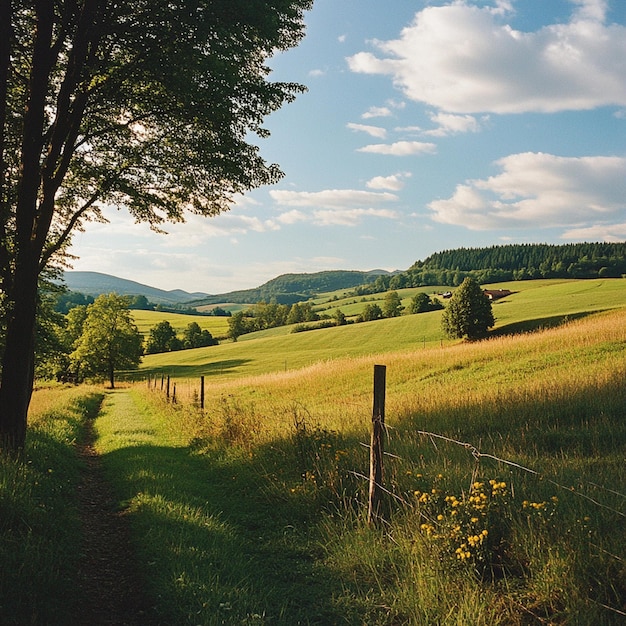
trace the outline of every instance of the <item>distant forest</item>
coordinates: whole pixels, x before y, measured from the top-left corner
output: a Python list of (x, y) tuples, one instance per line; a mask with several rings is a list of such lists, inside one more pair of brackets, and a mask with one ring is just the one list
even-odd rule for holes
[(626, 243), (580, 243), (563, 245), (529, 244), (499, 245), (486, 248), (462, 248), (436, 253), (414, 264), (405, 272), (391, 276), (380, 276), (372, 283), (356, 289), (357, 293), (370, 293), (402, 288), (434, 285), (457, 286), (469, 275), (482, 284), (518, 280), (546, 278), (617, 278), (626, 276)]

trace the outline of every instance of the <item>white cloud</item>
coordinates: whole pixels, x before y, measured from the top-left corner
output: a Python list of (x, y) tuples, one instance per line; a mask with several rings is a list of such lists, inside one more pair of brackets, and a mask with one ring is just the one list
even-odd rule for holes
[(240, 194), (236, 194), (233, 198), (233, 206), (239, 208), (246, 208), (250, 206), (259, 206), (260, 202), (249, 196)]
[(372, 153), (397, 156), (407, 156), (417, 154), (429, 153), (431, 154), (436, 152), (436, 144), (416, 141), (399, 141), (391, 144), (371, 144), (358, 149), (358, 152)]
[(386, 189), (392, 191), (400, 191), (405, 185), (404, 178), (408, 178), (412, 175), (408, 172), (404, 172), (388, 176), (378, 176), (367, 181), (366, 186), (371, 189)]
[(291, 225), (300, 222), (305, 221), (308, 219), (306, 214), (296, 209), (292, 209), (294, 210), (283, 213), (277, 218), (279, 222), (284, 224)]
[(571, 240), (590, 241), (601, 241), (617, 243), (626, 241), (626, 222), (615, 224), (600, 224), (589, 227), (572, 229), (565, 231), (562, 236), (563, 239)]
[(545, 26), (535, 32), (520, 32), (502, 22), (502, 16), (511, 5), (501, 1), (497, 9), (474, 6), (461, 1), (438, 7), (428, 7), (417, 13), (413, 21), (396, 40), (374, 42), (379, 54), (361, 52), (347, 59), (352, 72), (390, 75), (395, 85), (410, 99), (428, 104), (444, 111), (456, 113), (494, 112), (498, 113), (549, 112), (590, 109), (606, 105), (626, 105), (626, 27), (618, 24), (605, 25), (606, 2), (599, 0), (574, 0), (579, 6), (568, 23)]
[(506, 228), (538, 228), (561, 227), (585, 228), (594, 224), (624, 219), (626, 211), (626, 158), (598, 156), (584, 157), (562, 157), (541, 153), (521, 153), (508, 156), (496, 162), (503, 173), (485, 179), (468, 181), (458, 186), (450, 199), (432, 201), (428, 206), (434, 212), (433, 219), (438, 222), (463, 226), (473, 230), (482, 230)]
[[(399, 198), (395, 194), (346, 189), (344, 190), (326, 190), (319, 192), (300, 192), (280, 190), (273, 190), (269, 192), (278, 205), (286, 206), (299, 207), (278, 216), (277, 221), (287, 224), (305, 221), (320, 226), (354, 226), (364, 219), (369, 217), (387, 219), (396, 219), (400, 216), (396, 211), (385, 208), (380, 208), (380, 205), (396, 202)], [(312, 209), (309, 213), (301, 209)]]
[(178, 245), (183, 238), (187, 245), (201, 245), (205, 238), (228, 237), (245, 234), (251, 231), (261, 233), (279, 230), (280, 226), (270, 219), (261, 219), (255, 216), (243, 215), (238, 215), (234, 213), (226, 213), (210, 218), (199, 216), (190, 216), (186, 223), (171, 225), (167, 230), (172, 235), (172, 239), (164, 238), (165, 246), (169, 240), (174, 245)]
[(360, 124), (352, 123), (348, 123), (346, 128), (356, 131), (364, 132), (372, 136), (377, 138), (382, 139), (386, 138), (387, 130), (381, 127)]
[(353, 209), (325, 210), (317, 210), (313, 211), (312, 222), (317, 225), (322, 226), (354, 226), (360, 222), (366, 217), (373, 217), (396, 220), (400, 215), (395, 211), (387, 209), (379, 209), (371, 208), (365, 209), (355, 208)]
[(587, 20), (603, 22), (605, 18), (607, 9), (607, 4), (606, 0), (572, 0), (573, 3), (580, 6), (580, 7), (576, 13), (578, 19), (583, 20)]
[(320, 69), (313, 69), (308, 72), (308, 76), (315, 78), (321, 77), (325, 75), (327, 71)]
[(364, 119), (369, 119), (379, 117), (389, 117), (393, 114), (389, 107), (371, 107), (364, 113), (360, 116)]
[(278, 205), (297, 207), (308, 207), (332, 209), (361, 208), (365, 205), (369, 207), (399, 200), (397, 195), (389, 193), (380, 193), (347, 189), (340, 190), (326, 190), (318, 192), (303, 192), (283, 190), (271, 190), (270, 195)]
[(469, 132), (478, 132), (480, 125), (478, 121), (474, 116), (468, 115), (462, 115), (439, 112), (430, 114), (431, 121), (438, 126), (432, 130), (424, 131), (424, 135), (440, 137)]

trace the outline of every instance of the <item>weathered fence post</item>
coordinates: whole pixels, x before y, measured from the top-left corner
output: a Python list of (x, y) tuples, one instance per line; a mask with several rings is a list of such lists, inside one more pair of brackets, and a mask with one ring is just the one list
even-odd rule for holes
[(173, 383), (173, 388), (172, 403), (175, 404), (176, 402), (176, 383)]
[(200, 407), (203, 411), (204, 408), (205, 392), (205, 377), (201, 375), (201, 379), (200, 400)]
[(372, 422), (372, 431), (370, 453), (369, 505), (368, 510), (368, 524), (375, 524), (380, 518), (380, 509), (383, 486), (383, 460), (384, 448), (386, 373), (386, 366), (380, 365), (374, 365), (374, 392)]
[(170, 377), (168, 374), (167, 378), (166, 389), (166, 397), (169, 402), (170, 394)]

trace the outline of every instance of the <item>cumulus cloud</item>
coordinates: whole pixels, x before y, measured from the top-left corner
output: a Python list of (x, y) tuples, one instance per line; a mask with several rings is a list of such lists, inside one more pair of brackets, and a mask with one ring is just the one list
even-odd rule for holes
[(424, 135), (440, 137), (463, 133), (476, 132), (480, 131), (480, 124), (474, 116), (468, 115), (462, 115), (439, 112), (430, 114), (431, 121), (438, 126), (435, 129), (424, 131)]
[(202, 217), (195, 217), (180, 225), (174, 225), (170, 231), (173, 235), (183, 237), (191, 245), (194, 241), (198, 246), (204, 238), (223, 237), (246, 234), (250, 231), (260, 233), (279, 230), (280, 226), (273, 220), (268, 219), (264, 220), (254, 216), (242, 215), (231, 213), (224, 213), (209, 220)]
[(308, 219), (305, 213), (294, 208), (293, 210), (283, 213), (277, 218), (279, 222), (283, 224), (290, 225), (300, 222), (306, 221)]
[(365, 205), (369, 207), (399, 200), (397, 195), (389, 193), (380, 193), (348, 189), (326, 190), (316, 192), (309, 192), (282, 190), (271, 190), (270, 195), (276, 203), (283, 206), (324, 208), (331, 209), (361, 208)]
[(326, 190), (318, 192), (301, 192), (281, 190), (271, 190), (270, 194), (277, 204), (284, 206), (299, 207), (283, 213), (277, 219), (278, 223), (291, 224), (298, 222), (307, 222), (320, 226), (354, 226), (364, 219), (369, 217), (387, 219), (396, 219), (400, 216), (396, 211), (380, 206), (399, 200), (397, 195), (386, 192), (374, 192), (346, 189), (344, 190)]
[(358, 149), (359, 152), (372, 153), (397, 156), (408, 156), (418, 154), (428, 153), (432, 154), (436, 152), (436, 145), (433, 143), (414, 141), (400, 141), (390, 144), (371, 144)]
[(367, 209), (357, 208), (351, 209), (327, 210), (314, 210), (312, 216), (312, 222), (317, 225), (322, 226), (354, 226), (361, 222), (364, 217), (371, 217), (395, 220), (400, 216), (397, 212), (389, 209), (383, 209), (369, 208)]
[(410, 177), (412, 173), (404, 172), (388, 176), (378, 176), (367, 181), (366, 186), (371, 189), (386, 189), (392, 191), (398, 191), (404, 188), (405, 184), (404, 179)]
[(616, 243), (626, 241), (626, 222), (614, 224), (600, 224), (584, 228), (577, 228), (568, 230), (563, 233), (562, 238), (567, 240), (592, 241), (602, 241)]
[(578, 6), (567, 23), (547, 25), (534, 32), (520, 32), (504, 22), (505, 15), (510, 9), (510, 2), (499, 2), (496, 8), (474, 6), (460, 0), (445, 6), (428, 7), (417, 13), (413, 21), (396, 40), (374, 42), (377, 53), (361, 52), (347, 59), (352, 72), (389, 75), (406, 97), (452, 113), (494, 112), (498, 113), (551, 112), (566, 110), (583, 110), (608, 105), (626, 105), (626, 26), (605, 23), (606, 3), (602, 0), (574, 0)]
[(369, 119), (379, 117), (389, 117), (393, 114), (389, 107), (371, 107), (364, 113), (360, 116), (364, 119)]
[(508, 156), (495, 163), (503, 172), (487, 179), (471, 180), (457, 186), (451, 198), (433, 201), (429, 204), (434, 220), (441, 223), (459, 225), (474, 230), (532, 227), (537, 228), (560, 227), (587, 228), (596, 223), (606, 223), (623, 219), (626, 212), (626, 158), (605, 156), (575, 157), (563, 157), (542, 153), (521, 153)]
[(375, 126), (367, 125), (352, 123), (348, 123), (346, 128), (359, 132), (364, 132), (372, 136), (383, 140), (386, 136), (387, 132), (385, 128)]

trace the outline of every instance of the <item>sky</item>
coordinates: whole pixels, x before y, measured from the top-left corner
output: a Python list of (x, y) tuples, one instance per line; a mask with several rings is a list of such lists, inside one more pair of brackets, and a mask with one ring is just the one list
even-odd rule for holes
[(189, 217), (186, 223), (166, 226), (167, 235), (153, 233), (146, 224), (135, 224), (125, 210), (107, 210), (108, 224), (93, 223), (73, 238), (74, 270), (103, 272), (156, 287), (214, 294), (256, 287), (281, 274), (337, 270), (405, 269), (433, 253), (449, 249), (519, 243), (617, 242), (626, 241), (626, 0), (318, 0), (306, 15), (307, 35), (298, 47), (271, 58), (272, 79), (303, 83), (309, 90), (265, 120), (271, 137), (257, 141), (265, 161), (279, 164), (285, 175), (280, 182), (239, 196), (230, 211), (214, 218)]

